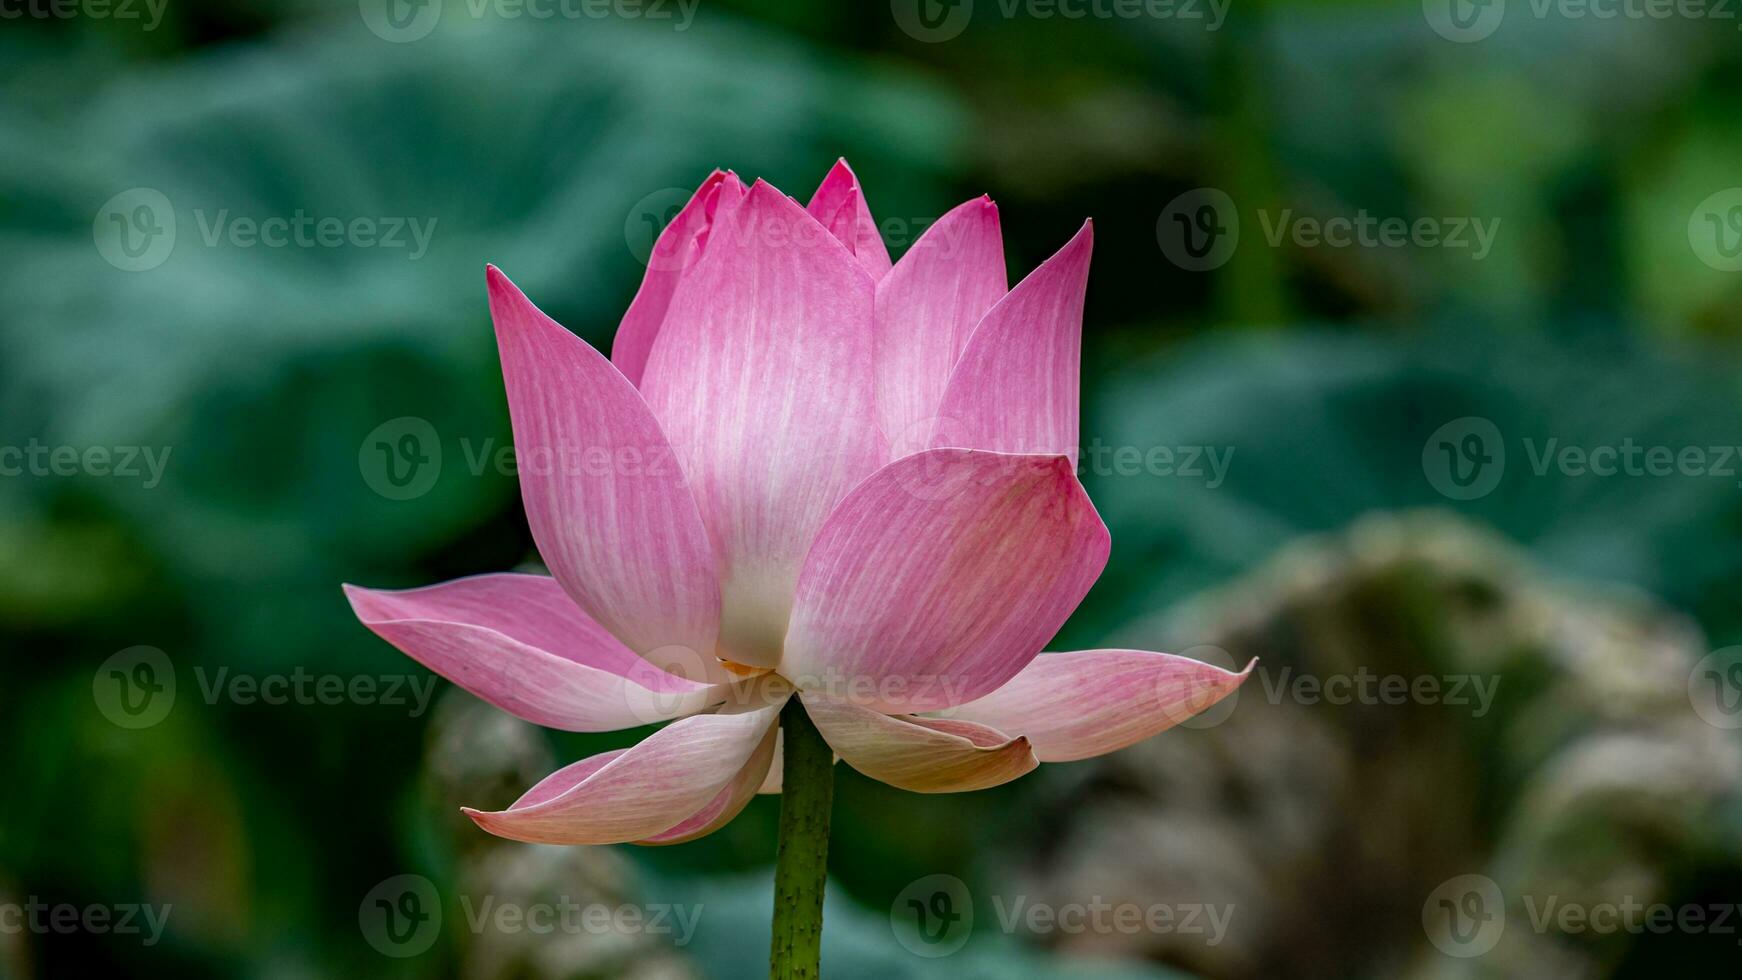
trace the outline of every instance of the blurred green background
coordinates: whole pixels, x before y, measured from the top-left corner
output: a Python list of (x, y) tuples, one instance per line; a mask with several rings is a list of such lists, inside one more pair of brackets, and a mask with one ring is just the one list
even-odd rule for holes
[[(337, 585), (411, 586), (536, 560), (512, 476), (487, 460), (511, 439), (481, 273), (494, 261), (558, 320), (604, 350), (640, 278), (653, 229), (714, 166), (731, 167), (805, 198), (837, 155), (852, 161), (894, 254), (960, 199), (988, 192), (1000, 205), (1013, 281), (1095, 218), (1083, 378), (1085, 483), (1114, 533), (1109, 569), (1054, 648), (1147, 644), (1262, 667), (1229, 711), (1106, 760), (1053, 766), (994, 792), (912, 796), (840, 773), (824, 975), (1229, 977), (1734, 976), (1742, 890), (1742, 471), (1742, 214), (1742, 35), (1729, 8), (1509, 3), (896, 1), (892, 3), (305, 0), (0, 1), (0, 448), (0, 796), (0, 976), (756, 977), (764, 973), (776, 797), (762, 797), (720, 834), (672, 849), (557, 850), (494, 842), (456, 815), (458, 803), (502, 805), (554, 766), (644, 735), (577, 736), (531, 730), (440, 685), (355, 623)], [(475, 921), (480, 903), (535, 904), (554, 900), (700, 907), (693, 937), (624, 928), (541, 935)], [(1486, 709), (1439, 695), (1333, 704), (1294, 682), (1365, 675), (1495, 684)], [(1060, 930), (1007, 915), (1016, 902), (1170, 909), (1172, 928)], [(20, 926), (26, 905), (170, 908), (162, 935), (100, 927)], [(425, 424), (442, 463), (410, 494), (382, 480), (368, 442)], [(1704, 925), (1601, 929), (1541, 912), (1629, 903), (1702, 910)], [(238, 221), (376, 220), (376, 233), (278, 247), (235, 234)], [(407, 874), (440, 919), (405, 942), (371, 925), (371, 908)], [(266, 704), (227, 685), (235, 678), (377, 683), (376, 694)], [(1630, 445), (1672, 453), (1674, 467), (1602, 475), (1558, 452)], [(1120, 464), (1112, 446), (1211, 451), (1230, 461), (1223, 475)], [(961, 915), (944, 936), (914, 937), (906, 902), (944, 890)], [(139, 716), (115, 701), (115, 672), (171, 685)], [(1313, 234), (1370, 218), (1408, 232), (1339, 244)], [(1179, 925), (1191, 906), (1229, 910), (1224, 936)], [(1469, 933), (1434, 926), (1440, 908), (1479, 912)]]

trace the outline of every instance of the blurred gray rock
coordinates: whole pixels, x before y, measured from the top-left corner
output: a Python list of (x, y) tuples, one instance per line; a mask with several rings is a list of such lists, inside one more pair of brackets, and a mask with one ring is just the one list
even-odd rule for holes
[[(1178, 930), (1052, 932), (1036, 940), (1074, 951), (1147, 957), (1215, 978), (1470, 977), (1609, 977), (1639, 935), (1624, 929), (1558, 928), (1545, 908), (1688, 901), (1688, 869), (1742, 869), (1742, 749), (1737, 734), (1703, 722), (1689, 700), (1690, 673), (1707, 650), (1696, 627), (1639, 594), (1550, 581), (1497, 538), (1447, 514), (1371, 516), (1341, 535), (1302, 542), (1242, 580), (1131, 629), (1110, 643), (1182, 652), (1232, 667), (1260, 657), (1260, 665), (1237, 696), (1171, 732), (1097, 761), (1047, 768), (1034, 838), (1013, 842), (1007, 889), (1034, 902), (1230, 907), (1224, 939)], [(1465, 875), (1486, 877), (1498, 891), (1482, 894)], [(1736, 937), (1702, 936), (1732, 951)]]

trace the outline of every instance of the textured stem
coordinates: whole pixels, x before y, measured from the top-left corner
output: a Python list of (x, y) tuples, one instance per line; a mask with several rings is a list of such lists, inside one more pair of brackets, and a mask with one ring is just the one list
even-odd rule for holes
[(771, 980), (818, 980), (819, 970), (824, 890), (833, 788), (833, 755), (805, 711), (796, 695), (782, 708), (783, 756), (782, 791), (776, 869), (770, 972)]

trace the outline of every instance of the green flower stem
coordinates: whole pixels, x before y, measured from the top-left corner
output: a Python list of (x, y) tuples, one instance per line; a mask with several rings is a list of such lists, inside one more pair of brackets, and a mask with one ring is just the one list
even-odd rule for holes
[(823, 906), (833, 789), (833, 754), (795, 695), (783, 707), (780, 724), (783, 730), (783, 765), (770, 968), (771, 980), (817, 980), (819, 972)]

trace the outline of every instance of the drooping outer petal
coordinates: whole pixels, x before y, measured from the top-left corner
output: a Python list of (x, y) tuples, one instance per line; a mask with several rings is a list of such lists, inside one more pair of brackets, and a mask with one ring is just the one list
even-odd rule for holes
[(755, 752), (729, 783), (709, 803), (677, 825), (662, 833), (638, 842), (647, 845), (666, 845), (680, 843), (706, 836), (735, 818), (763, 786), (774, 762), (779, 731), (778, 725), (771, 725)]
[(1059, 762), (1088, 758), (1123, 748), (1168, 729), (1215, 704), (1239, 687), (1253, 667), (1237, 673), (1185, 657), (1134, 650), (1108, 649), (1042, 654), (1007, 683), (991, 694), (948, 711), (950, 719), (979, 723), (1028, 737), (1040, 762)]
[(895, 457), (929, 447), (933, 420), (953, 369), (977, 323), (1008, 290), (997, 207), (985, 196), (955, 207), (928, 228), (877, 286), (875, 334), (879, 417)]
[(560, 844), (608, 844), (657, 838), (696, 815), (739, 779), (743, 769), (761, 749), (779, 714), (778, 703), (739, 712), (694, 716), (674, 722), (634, 746), (582, 760), (546, 778), (505, 811), (463, 810), (483, 829), (498, 836), (526, 842)]
[(726, 687), (700, 685), (663, 671), (633, 653), (578, 607), (552, 578), (533, 575), (493, 573), (407, 591), (381, 591), (346, 585), (344, 590), (359, 619), (374, 632), (422, 664), (485, 701), (537, 725), (575, 731), (611, 731), (684, 716), (725, 699)]
[(532, 533), (553, 576), (584, 611), (632, 650), (656, 664), (698, 680), (727, 680), (714, 655), (721, 610), (716, 559), (678, 459), (638, 391), (602, 356), (540, 311), (493, 266), (488, 272), (490, 303), (496, 328), (515, 439), (522, 496)]
[(890, 712), (920, 712), (963, 703), (995, 690), (1029, 663), (1075, 608), (1103, 568), (1110, 548), (1108, 533), (1063, 456), (1025, 456), (941, 448), (895, 460), (852, 491), (819, 531), (800, 577), (781, 673), (802, 689), (825, 692)]
[(891, 270), (892, 263), (856, 176), (844, 159), (838, 159), (812, 197), (806, 209), (852, 252), (873, 279), (880, 279)]
[(706, 253), (678, 288), (643, 380), (642, 391), (690, 470), (693, 491), (720, 558), (726, 618), (720, 633), (724, 656), (749, 666), (775, 666), (799, 565), (817, 528), (846, 491), (876, 469), (884, 449), (875, 419), (871, 333), (873, 284), (846, 249), (791, 200), (759, 180), (738, 207), (718, 212)]
[(813, 692), (800, 692), (805, 709), (824, 738), (844, 762), (868, 776), (913, 792), (963, 792), (1000, 785), (1033, 770), (1038, 763), (1027, 741), (972, 722), (893, 716)]
[(715, 170), (701, 185), (683, 208), (658, 235), (648, 259), (646, 274), (615, 335), (611, 355), (612, 362), (631, 383), (638, 383), (678, 282), (697, 260), (704, 246), (721, 196), (734, 201), (744, 193), (736, 174)]
[(973, 332), (950, 377), (937, 410), (938, 421), (930, 444), (1024, 453), (1068, 453), (1074, 465), (1077, 458), (1081, 324), (1092, 242), (1092, 224), (1086, 223), (1076, 236), (993, 306)]

